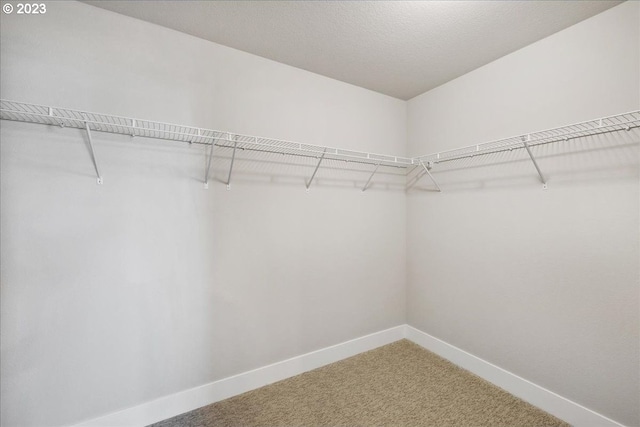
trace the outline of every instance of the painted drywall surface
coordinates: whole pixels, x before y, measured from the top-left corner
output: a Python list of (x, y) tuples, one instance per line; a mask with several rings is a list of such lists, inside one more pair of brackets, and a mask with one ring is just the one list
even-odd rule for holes
[[(524, 151), (501, 153), (484, 161), (492, 166), (473, 159), (435, 167), (432, 173), (444, 192), (415, 191), (408, 194), (408, 323), (441, 339), (627, 425), (639, 425), (639, 280), (638, 131), (533, 148), (542, 170), (548, 177), (549, 190), (543, 191), (534, 168)], [(408, 110), (409, 155), (421, 155), (632, 110), (640, 109), (640, 4), (629, 1), (409, 101)], [(421, 189), (430, 188), (426, 177)]]
[[(256, 163), (253, 175), (239, 159), (230, 190), (213, 179), (207, 191), (202, 186), (206, 155), (203, 147), (94, 133), (94, 142), (105, 184), (98, 187), (83, 132), (79, 130), (45, 127), (3, 121), (1, 138), (2, 426), (68, 425), (405, 322), (405, 193), (375, 184), (364, 194), (358, 190), (368, 175), (352, 183), (323, 168), (308, 194), (303, 179), (311, 174), (309, 165), (282, 168), (272, 163)], [(377, 152), (402, 153), (406, 142), (406, 106), (404, 102), (79, 3), (51, 2), (45, 17), (2, 16), (2, 98), (13, 99)], [(225, 181), (229, 163), (228, 157), (214, 162), (213, 177)]]

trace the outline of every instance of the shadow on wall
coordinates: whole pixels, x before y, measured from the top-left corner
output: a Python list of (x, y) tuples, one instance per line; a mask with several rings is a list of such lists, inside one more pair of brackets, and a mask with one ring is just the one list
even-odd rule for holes
[[(437, 191), (435, 185), (421, 166), (395, 167), (382, 164), (376, 170), (375, 165), (354, 161), (324, 159), (320, 162), (319, 156), (295, 156), (238, 149), (232, 164), (233, 150), (225, 147), (215, 147), (209, 172), (209, 186), (243, 184), (307, 188), (338, 188), (363, 191), (403, 192), (408, 188), (409, 193), (418, 194)], [(638, 178), (639, 166), (640, 128), (534, 146), (530, 149), (549, 185), (571, 185), (592, 181), (605, 181)], [(148, 181), (168, 179), (186, 180), (196, 185), (203, 185), (209, 157), (209, 146), (110, 134), (95, 134), (94, 141), (96, 156), (107, 186), (116, 179), (126, 181), (131, 179)], [(96, 176), (84, 131), (3, 121), (3, 151), (22, 168), (31, 169), (39, 175), (61, 174), (82, 179)], [(522, 147), (473, 157), (468, 157), (434, 164), (430, 173), (444, 192), (459, 191), (474, 191), (485, 188), (514, 188), (540, 184), (540, 178), (526, 151)]]
[(318, 156), (300, 157), (300, 156), (253, 152), (245, 150), (237, 150), (232, 168), (232, 150), (216, 147), (214, 153), (211, 169), (211, 178), (217, 184), (244, 183), (301, 187), (301, 189), (319, 187), (327, 187), (342, 188), (372, 191), (404, 191), (406, 178), (406, 168), (381, 165), (377, 170), (375, 165), (360, 163), (356, 161), (346, 161), (330, 159), (322, 159)]
[[(208, 179), (210, 186), (244, 183), (286, 186), (296, 186), (302, 188), (328, 187), (374, 191), (404, 191), (407, 168), (382, 164), (377, 169), (375, 164), (370, 164), (356, 160), (340, 160), (325, 158), (320, 163), (320, 156), (312, 155), (307, 156), (269, 153), (238, 148), (234, 156), (231, 148), (215, 146)], [(209, 158), (210, 145), (154, 139), (96, 132), (92, 137), (96, 157), (106, 184), (122, 180), (156, 180), (171, 179), (192, 181), (196, 185), (204, 185)], [(81, 129), (64, 128), (3, 121), (3, 148), (12, 162), (18, 162), (21, 168), (32, 170), (36, 174), (53, 176), (58, 175), (81, 179), (96, 177), (86, 132)]]
[[(531, 150), (549, 186), (558, 185), (578, 185), (585, 182), (609, 181), (638, 178), (640, 161), (640, 129), (636, 128), (629, 131), (622, 131), (534, 146)], [(502, 189), (543, 184), (526, 150), (522, 148), (443, 162), (434, 165), (431, 174), (444, 191), (474, 191), (485, 188)], [(419, 184), (412, 188), (410, 192), (419, 193), (432, 191), (428, 177), (422, 177)], [(427, 174), (418, 172), (413, 174), (418, 176)]]

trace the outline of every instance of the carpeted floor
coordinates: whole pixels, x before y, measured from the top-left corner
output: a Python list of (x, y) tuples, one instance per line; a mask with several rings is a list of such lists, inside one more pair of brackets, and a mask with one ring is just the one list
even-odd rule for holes
[(285, 426), (431, 426), (507, 427), (563, 426), (567, 424), (407, 340), (402, 340), (385, 346), (178, 416), (155, 424), (152, 427)]

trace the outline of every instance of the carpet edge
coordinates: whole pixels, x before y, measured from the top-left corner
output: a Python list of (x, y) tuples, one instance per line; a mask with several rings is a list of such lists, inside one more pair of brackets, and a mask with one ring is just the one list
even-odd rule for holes
[(122, 427), (145, 426), (228, 398), (333, 363), (405, 338), (407, 326), (403, 324), (300, 355), (258, 368), (166, 396), (131, 407), (94, 418), (73, 425), (73, 427)]
[(405, 338), (462, 368), (467, 370), (510, 393), (515, 396), (576, 427), (590, 427), (594, 426), (609, 427), (623, 427), (625, 426), (609, 418), (521, 377), (495, 365), (429, 334), (409, 325), (405, 325)]

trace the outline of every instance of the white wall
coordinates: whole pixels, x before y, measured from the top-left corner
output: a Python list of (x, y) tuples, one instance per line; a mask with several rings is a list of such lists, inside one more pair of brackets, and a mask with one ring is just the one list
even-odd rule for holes
[[(549, 179), (549, 190), (542, 192), (533, 168), (520, 151), (494, 158), (489, 168), (470, 162), (434, 169), (444, 193), (395, 191), (395, 176), (380, 176), (389, 186), (377, 185), (363, 195), (355, 189), (368, 175), (345, 176), (323, 168), (309, 195), (303, 186), (313, 167), (238, 161), (231, 192), (215, 181), (207, 192), (201, 188), (206, 153), (200, 147), (98, 134), (93, 135), (106, 184), (97, 187), (83, 134), (79, 131), (3, 122), (1, 132), (1, 425), (66, 425), (405, 322), (405, 300), (409, 324), (628, 425), (638, 425), (639, 306), (638, 301), (638, 132), (533, 149)], [(639, 3), (630, 1), (413, 99), (407, 103), (76, 2), (49, 2), (46, 17), (1, 16), (1, 91), (5, 98), (400, 155), (408, 138), (410, 154), (417, 155), (640, 108)], [(225, 180), (229, 157), (216, 159), (214, 177)]]
[[(70, 424), (376, 331), (405, 323), (405, 193), (377, 183), (363, 195), (355, 187), (364, 184), (367, 174), (347, 178), (323, 169), (308, 195), (303, 187), (313, 168), (309, 166), (283, 167), (261, 162), (253, 173), (239, 160), (231, 191), (214, 181), (207, 192), (202, 186), (205, 157), (204, 148), (95, 133), (94, 140), (105, 183), (98, 187), (82, 131), (3, 122), (1, 140), (1, 304), (2, 346), (1, 421), (3, 426), (53, 426)], [(384, 153), (402, 154), (407, 140), (405, 102), (76, 2), (49, 2), (47, 14), (36, 18), (2, 14), (1, 91), (4, 98)], [(225, 180), (229, 158), (216, 161), (214, 175)], [(393, 183), (394, 176), (378, 178)]]
[[(444, 192), (413, 191), (408, 197), (408, 323), (426, 332), (627, 425), (639, 425), (639, 310), (639, 220), (638, 131), (533, 148), (548, 179), (549, 190), (543, 191), (531, 162), (522, 151), (434, 167), (433, 173)], [(627, 2), (408, 101), (409, 155), (421, 155), (632, 110), (640, 109), (640, 3)], [(430, 187), (426, 177), (421, 189)]]

